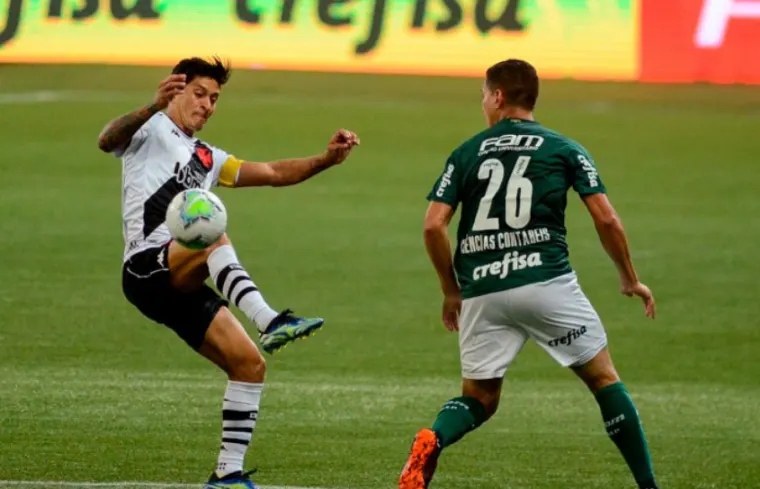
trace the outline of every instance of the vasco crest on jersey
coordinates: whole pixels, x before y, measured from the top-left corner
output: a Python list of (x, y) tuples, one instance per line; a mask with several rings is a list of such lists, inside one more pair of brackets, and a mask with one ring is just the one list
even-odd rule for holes
[(198, 143), (192, 156), (190, 161), (184, 166), (180, 166), (179, 162), (176, 163), (174, 172), (178, 183), (185, 188), (202, 188), (207, 176), (213, 165), (213, 156), (211, 150), (200, 143)]
[(202, 143), (198, 142), (195, 147), (195, 151), (194, 158), (196, 157), (201, 162), (202, 166), (208, 170), (212, 169), (213, 163), (213, 158), (212, 151)]

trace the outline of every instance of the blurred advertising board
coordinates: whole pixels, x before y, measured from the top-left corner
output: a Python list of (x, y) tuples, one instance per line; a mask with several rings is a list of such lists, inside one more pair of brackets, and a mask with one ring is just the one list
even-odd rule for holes
[(649, 82), (699, 82), (760, 84), (760, 0), (643, 0), (641, 11), (641, 66), (639, 80)]
[(585, 79), (633, 79), (637, 72), (636, 1), (610, 0), (5, 0), (6, 8), (0, 7), (0, 62), (45, 63), (52, 62), (166, 65), (188, 55), (220, 54), (239, 67), (273, 69), (480, 76), (491, 63), (510, 57), (528, 58), (546, 78), (569, 77)]
[(184, 56), (217, 54), (231, 60), (234, 66), (248, 68), (464, 76), (482, 76), (485, 67), (508, 57), (521, 57), (535, 64), (544, 78), (610, 79), (673, 82), (760, 83), (760, 0), (1, 0), (0, 5), (0, 63), (94, 63), (170, 65)]

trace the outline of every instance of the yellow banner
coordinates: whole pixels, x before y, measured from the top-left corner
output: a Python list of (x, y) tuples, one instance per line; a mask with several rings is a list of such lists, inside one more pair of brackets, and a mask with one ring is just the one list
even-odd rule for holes
[(236, 67), (272, 69), (480, 76), (490, 64), (513, 56), (532, 62), (545, 78), (570, 77), (585, 79), (634, 79), (637, 73), (637, 2), (633, 0), (4, 0), (6, 8), (0, 7), (5, 23), (0, 32), (0, 62), (86, 62), (128, 64), (169, 65), (186, 56), (216, 54), (230, 59)]

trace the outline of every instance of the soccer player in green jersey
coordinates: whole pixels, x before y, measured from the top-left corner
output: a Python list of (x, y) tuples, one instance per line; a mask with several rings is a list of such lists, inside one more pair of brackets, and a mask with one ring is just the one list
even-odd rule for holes
[[(593, 219), (602, 244), (619, 272), (622, 294), (641, 298), (647, 317), (655, 318), (655, 302), (651, 291), (640, 281), (630, 258), (626, 237), (620, 220), (607, 197), (604, 186), (590, 154), (578, 143), (535, 122), (533, 112), (538, 97), (539, 81), (535, 68), (525, 61), (510, 59), (488, 68), (483, 88), (483, 111), (489, 127), (459, 146), (450, 156), (429, 195), (424, 234), (428, 254), (438, 274), (444, 296), (442, 316), (445, 327), (458, 332), (462, 375), (462, 395), (445, 403), (432, 426), (417, 433), (399, 480), (399, 489), (424, 489), (431, 482), (441, 451), (487, 421), (498, 408), (504, 374), (527, 340), (532, 339), (562, 366), (572, 368), (592, 392), (600, 408), (607, 432), (622, 454), (640, 489), (658, 489), (642, 424), (632, 400), (614, 367), (607, 348), (607, 338), (602, 322), (582, 290), (568, 259), (565, 220), (568, 189), (577, 191)], [(447, 228), (457, 208), (462, 206), (453, 262)]]

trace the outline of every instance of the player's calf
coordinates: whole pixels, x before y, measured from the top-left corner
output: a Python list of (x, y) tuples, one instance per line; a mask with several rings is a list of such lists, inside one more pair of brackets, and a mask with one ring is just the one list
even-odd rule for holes
[(399, 489), (424, 489), (428, 487), (436, 470), (438, 457), (443, 449), (457, 442), (470, 432), (476, 429), (490, 418), (497, 410), (501, 392), (502, 378), (480, 380), (463, 379), (462, 396), (447, 401), (440, 410), (431, 429), (423, 429), (416, 434), (406, 463), (399, 478)]
[(243, 327), (228, 308), (222, 307), (219, 311), (206, 332), (203, 342), (198, 351), (222, 369), (231, 381), (255, 383), (264, 383), (267, 363)]
[(229, 379), (222, 406), (222, 418), (223, 430), (217, 467), (206, 487), (238, 487), (250, 489), (253, 485), (243, 472), (244, 457), (251, 442), (258, 415), (266, 369), (266, 362), (245, 330), (232, 313), (226, 307), (220, 309), (207, 331), (199, 352), (223, 369), (228, 375)]
[(496, 412), (500, 403), (501, 391), (503, 380), (502, 378), (495, 378), (491, 379), (463, 379), (462, 384), (462, 393), (463, 397), (477, 399), (485, 410), (485, 421), (491, 418)]
[(432, 428), (436, 434), (442, 449), (457, 442), (468, 433), (477, 428), (493, 416), (498, 407), (501, 392), (502, 378), (480, 380), (470, 379), (463, 379), (462, 388), (462, 396), (451, 399), (444, 404), (438, 414)]
[(638, 412), (625, 386), (620, 380), (610, 358), (608, 350), (604, 349), (593, 359), (584, 365), (572, 368), (576, 373), (586, 384), (594, 395), (601, 411), (607, 433), (618, 448), (630, 469), (640, 489), (657, 489), (649, 448)]

